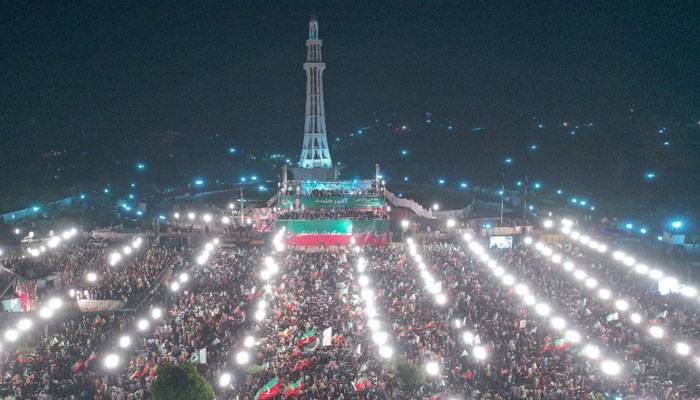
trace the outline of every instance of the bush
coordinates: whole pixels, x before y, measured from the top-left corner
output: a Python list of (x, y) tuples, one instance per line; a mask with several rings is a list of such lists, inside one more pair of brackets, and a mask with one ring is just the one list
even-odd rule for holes
[(158, 375), (152, 385), (152, 395), (153, 400), (213, 400), (215, 395), (212, 386), (203, 378), (192, 364), (186, 363), (178, 365), (167, 364), (158, 366)]
[(422, 369), (415, 364), (404, 360), (397, 360), (393, 367), (392, 375), (394, 381), (400, 389), (412, 393), (416, 391), (425, 384), (425, 378)]

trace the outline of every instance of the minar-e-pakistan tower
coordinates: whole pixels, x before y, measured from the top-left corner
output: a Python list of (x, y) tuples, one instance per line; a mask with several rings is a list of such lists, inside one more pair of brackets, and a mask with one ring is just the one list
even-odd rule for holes
[(316, 17), (312, 17), (309, 23), (309, 36), (306, 41), (307, 53), (307, 59), (303, 66), (307, 76), (305, 121), (303, 145), (299, 162), (299, 167), (303, 169), (321, 168), (328, 169), (333, 167), (329, 151), (326, 130), (323, 90), (323, 72), (325, 68), (321, 53), (322, 41), (319, 37), (319, 25)]

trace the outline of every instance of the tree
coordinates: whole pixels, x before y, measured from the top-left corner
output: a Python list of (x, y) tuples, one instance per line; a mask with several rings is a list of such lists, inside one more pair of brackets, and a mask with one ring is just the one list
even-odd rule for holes
[(158, 366), (158, 375), (152, 386), (153, 400), (213, 400), (215, 395), (212, 386), (203, 378), (192, 364), (185, 363), (180, 365), (166, 364)]
[(414, 392), (424, 385), (425, 379), (421, 368), (415, 364), (404, 360), (397, 360), (393, 366), (393, 372), (392, 370), (393, 379), (399, 388), (410, 393)]

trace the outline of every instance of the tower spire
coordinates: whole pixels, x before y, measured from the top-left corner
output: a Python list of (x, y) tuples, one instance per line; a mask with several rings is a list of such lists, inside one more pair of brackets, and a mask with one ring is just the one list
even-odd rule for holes
[(331, 168), (332, 164), (327, 141), (322, 78), (325, 65), (322, 61), (322, 55), (321, 50), (322, 42), (319, 36), (319, 26), (317, 18), (313, 15), (309, 22), (309, 37), (306, 41), (307, 53), (307, 59), (303, 66), (307, 76), (304, 139), (299, 164), (300, 168)]

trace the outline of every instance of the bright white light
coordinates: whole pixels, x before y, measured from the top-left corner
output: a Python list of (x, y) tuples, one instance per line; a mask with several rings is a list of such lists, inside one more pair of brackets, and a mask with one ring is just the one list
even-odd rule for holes
[(627, 311), (629, 308), (629, 304), (626, 300), (622, 299), (620, 299), (615, 301), (615, 307), (620, 311)]
[(24, 318), (17, 322), (17, 328), (21, 331), (26, 331), (30, 329), (32, 327), (33, 323), (30, 319), (26, 318)]
[(552, 249), (548, 247), (544, 247), (542, 250), (542, 253), (546, 256), (548, 257), (552, 255), (553, 253)]
[(557, 330), (561, 330), (565, 328), (566, 326), (566, 322), (563, 318), (557, 317), (555, 317), (550, 320), (551, 327)]
[(204, 214), (203, 217), (202, 216), (204, 222), (208, 223), (212, 221), (212, 219), (213, 219), (211, 214)]
[(119, 338), (119, 347), (123, 348), (127, 348), (131, 345), (132, 341), (131, 337), (124, 335)]
[(105, 357), (104, 362), (104, 364), (105, 368), (109, 369), (113, 369), (117, 367), (120, 361), (120, 359), (118, 355), (114, 354), (109, 354)]
[(586, 279), (587, 275), (584, 271), (580, 270), (576, 270), (575, 272), (574, 270), (574, 275), (575, 279), (580, 280)]
[(447, 228), (453, 228), (456, 224), (456, 223), (454, 219), (448, 219), (446, 223)]
[(132, 252), (132, 248), (130, 246), (126, 245), (127, 246), (124, 246), (122, 250), (125, 255), (130, 255)]
[(239, 351), (235, 356), (236, 361), (239, 365), (243, 365), (248, 363), (250, 359), (250, 354), (246, 351)]
[(658, 280), (662, 279), (664, 275), (663, 272), (657, 269), (653, 269), (649, 271), (649, 276), (653, 279), (658, 281)]
[(588, 278), (587, 280), (586, 278), (585, 284), (587, 287), (593, 289), (597, 287), (598, 286), (598, 282), (596, 279), (592, 278)]
[(426, 373), (431, 376), (436, 376), (438, 375), (440, 371), (440, 367), (438, 363), (434, 361), (429, 361), (425, 366)]
[(264, 310), (257, 310), (254, 315), (254, 316), (257, 321), (261, 321), (265, 318), (265, 314)]
[(576, 240), (578, 240), (581, 236), (581, 234), (577, 231), (572, 231), (571, 233), (571, 237)]
[(93, 283), (97, 281), (97, 274), (93, 272), (88, 272), (86, 275), (86, 280), (89, 282)]
[(548, 219), (543, 222), (543, 227), (546, 229), (550, 229), (554, 226), (554, 222), (551, 220)]
[(513, 276), (509, 274), (505, 274), (502, 279), (504, 284), (508, 286), (510, 286), (514, 284), (515, 280)]
[(142, 319), (138, 321), (137, 326), (138, 330), (140, 331), (144, 331), (149, 328), (149, 323), (147, 320), (143, 319)]
[(573, 262), (569, 261), (567, 261), (563, 263), (563, 266), (566, 271), (571, 271), (574, 269), (574, 265)]
[(691, 297), (696, 297), (698, 292), (696, 288), (691, 286), (682, 286), (680, 290), (681, 296), (693, 298)]
[(467, 242), (470, 242), (472, 239), (472, 235), (466, 232), (463, 235), (463, 240)]
[(631, 315), (630, 313), (630, 319), (633, 323), (638, 324), (642, 321), (642, 318), (640, 314), (636, 313), (632, 313)]
[(197, 257), (196, 262), (199, 265), (203, 265), (207, 262), (208, 258), (208, 254), (206, 253), (202, 253)]
[(500, 277), (504, 275), (505, 274), (505, 270), (501, 267), (499, 266), (494, 269), (494, 275), (498, 277)]
[(17, 331), (13, 329), (9, 329), (5, 331), (4, 337), (7, 341), (12, 342), (16, 341), (18, 337), (19, 336)]
[(458, 329), (461, 328), (462, 325), (462, 321), (458, 319), (455, 319), (454, 322), (454, 327)]
[(622, 260), (625, 256), (625, 254), (621, 251), (617, 250), (612, 253), (613, 258), (618, 261)]
[(388, 359), (392, 357), (393, 355), (393, 348), (385, 345), (386, 346), (381, 346), (379, 349), (379, 355), (383, 358)]
[(57, 236), (53, 236), (48, 240), (47, 244), (49, 248), (55, 248), (60, 244), (61, 238)]
[(621, 366), (616, 362), (611, 360), (606, 360), (601, 363), (601, 371), (607, 375), (609, 375), (614, 376), (619, 374), (621, 370)]
[(214, 247), (214, 244), (210, 242), (209, 242), (205, 244), (205, 251), (209, 252), (213, 251)]
[(473, 356), (478, 360), (482, 360), (486, 358), (487, 357), (487, 353), (485, 347), (481, 346), (475, 346), (473, 349)]
[(375, 332), (372, 336), (372, 339), (375, 344), (379, 346), (386, 344), (389, 338), (389, 335), (385, 332), (381, 331), (377, 331), (379, 332)]
[(524, 239), (524, 243), (527, 245), (531, 245), (533, 243), (533, 239), (530, 237), (525, 237)]
[(63, 303), (61, 299), (54, 297), (55, 298), (51, 298), (48, 302), (48, 306), (53, 310), (56, 310), (60, 308), (61, 308)]
[(170, 284), (170, 290), (174, 292), (177, 292), (180, 288), (180, 283), (176, 281), (175, 281)]
[(194, 212), (190, 212), (187, 214), (187, 218), (190, 220), (194, 220), (196, 218), (196, 214)]
[(663, 328), (659, 326), (653, 326), (649, 328), (649, 332), (651, 336), (658, 339), (659, 338), (663, 337), (665, 332)]
[(50, 307), (41, 307), (39, 311), (39, 317), (43, 319), (48, 319), (52, 317), (54, 312)]
[(380, 327), (380, 324), (378, 320), (374, 319), (369, 319), (367, 323), (368, 327), (373, 331), (377, 331)]
[(473, 345), (474, 343), (474, 335), (473, 333), (469, 331), (465, 331), (462, 335), (463, 341), (468, 345)]
[(231, 221), (229, 217), (227, 216), (223, 216), (221, 222), (225, 225), (226, 225), (230, 224)]
[(609, 289), (603, 288), (599, 290), (598, 295), (600, 298), (606, 300), (610, 298), (611, 297), (611, 293)]
[(643, 264), (637, 264), (635, 267), (635, 272), (636, 272), (642, 275), (646, 274), (649, 272), (649, 268), (647, 265)]
[(580, 342), (581, 338), (581, 334), (574, 330), (567, 330), (564, 335), (565, 339), (570, 342), (572, 343), (576, 343)]
[(369, 283), (370, 282), (368, 277), (366, 275), (362, 275), (358, 277), (358, 282), (361, 287), (366, 287)]
[(180, 214), (179, 212), (175, 212), (173, 215), (174, 219), (178, 219), (180, 218)]
[(435, 301), (438, 305), (442, 305), (446, 304), (447, 300), (447, 296), (443, 293), (442, 293), (435, 295)]
[(629, 256), (627, 256), (623, 259), (623, 263), (627, 266), (630, 267), (634, 265), (636, 261), (633, 257)]
[(678, 354), (682, 356), (686, 356), (689, 355), (691, 350), (689, 345), (685, 343), (681, 342), (679, 342), (675, 344), (675, 349)]
[(585, 245), (586, 244), (588, 244), (591, 240), (589, 236), (585, 235), (584, 235), (580, 237), (580, 242)]
[(160, 319), (162, 316), (162, 310), (159, 308), (153, 308), (151, 311), (151, 317), (154, 319)]
[(598, 249), (597, 247), (598, 252), (603, 253), (605, 253), (607, 250), (607, 246), (604, 244), (599, 244)]
[(514, 287), (516, 294), (523, 296), (529, 293), (529, 288), (526, 286), (522, 284), (519, 284)]
[(553, 254), (551, 258), (554, 263), (558, 264), (562, 262), (562, 256), (559, 254)]
[(232, 379), (232, 377), (230, 373), (223, 373), (219, 378), (219, 383), (218, 381), (219, 386), (223, 388), (226, 387), (230, 386)]
[(680, 291), (680, 283), (676, 278), (672, 277), (664, 277), (659, 283), (659, 289), (662, 293), (673, 292), (675, 293)]
[(113, 266), (117, 264), (122, 258), (122, 255), (118, 252), (114, 252), (110, 254), (109, 261), (110, 265)]
[(561, 232), (567, 235), (569, 235), (571, 232), (571, 228), (567, 226), (565, 226), (561, 228)]
[(532, 295), (526, 295), (523, 300), (527, 306), (528, 305), (531, 306), (535, 304), (536, 302), (536, 300), (534, 296)]
[(243, 345), (247, 348), (252, 348), (255, 344), (255, 338), (252, 336), (248, 336), (244, 339)]
[(179, 281), (182, 283), (184, 283), (188, 281), (189, 279), (189, 275), (186, 273), (184, 272), (179, 275)]
[(600, 350), (597, 346), (590, 344), (585, 346), (583, 350), (585, 355), (589, 358), (593, 359), (597, 359), (600, 355)]
[(542, 316), (546, 316), (550, 314), (551, 310), (550, 306), (544, 303), (538, 303), (535, 307), (535, 309), (536, 313)]

